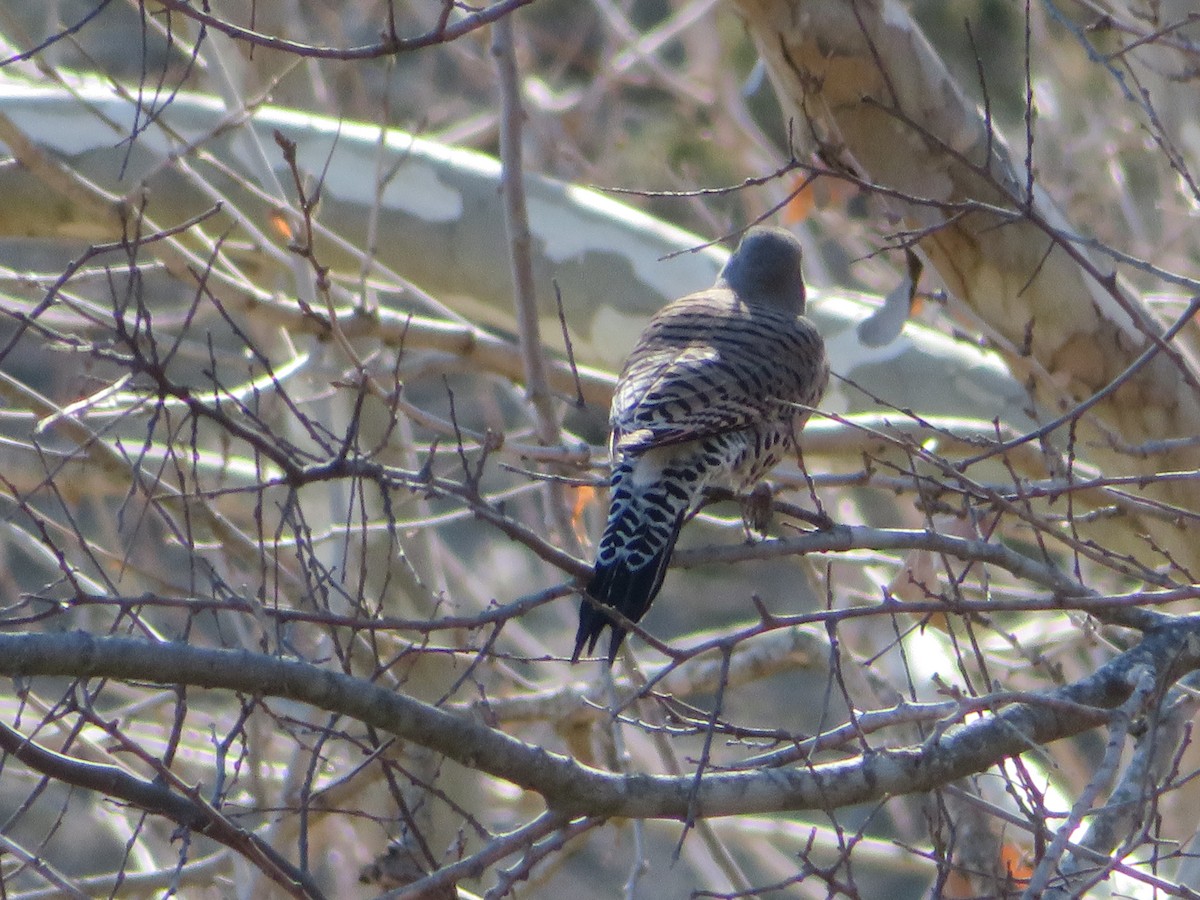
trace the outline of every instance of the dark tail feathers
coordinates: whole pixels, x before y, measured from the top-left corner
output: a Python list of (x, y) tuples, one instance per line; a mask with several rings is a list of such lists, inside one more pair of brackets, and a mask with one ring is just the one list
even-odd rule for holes
[(684, 518), (682, 511), (677, 517), (669, 537), (658, 552), (637, 569), (631, 569), (627, 564), (628, 554), (619, 554), (610, 562), (604, 565), (598, 560), (581, 601), (579, 622), (572, 662), (577, 662), (585, 647), (588, 655), (592, 654), (605, 626), (611, 628), (607, 659), (611, 667), (627, 631), (608, 612), (609, 608), (616, 610), (629, 620), (636, 623), (643, 617), (661, 588), (669, 561)]

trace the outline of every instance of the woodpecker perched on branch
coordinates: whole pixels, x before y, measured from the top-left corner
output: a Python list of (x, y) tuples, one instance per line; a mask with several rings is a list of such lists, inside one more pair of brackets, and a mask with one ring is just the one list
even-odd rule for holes
[(591, 654), (605, 626), (612, 628), (607, 657), (611, 665), (627, 631), (606, 612), (611, 607), (635, 623), (643, 617), (661, 587), (669, 558), (686, 515), (708, 486), (746, 492), (796, 448), (799, 432), (827, 386), (829, 371), (823, 340), (805, 313), (800, 244), (791, 233), (774, 227), (750, 228), (711, 288), (673, 301), (653, 316), (626, 362), (615, 391), (610, 413), (612, 466), (610, 511), (580, 612), (573, 662), (586, 649)]

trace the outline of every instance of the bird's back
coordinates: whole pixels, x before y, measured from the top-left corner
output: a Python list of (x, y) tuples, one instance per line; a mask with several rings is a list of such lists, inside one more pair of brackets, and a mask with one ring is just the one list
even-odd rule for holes
[(613, 451), (618, 454), (699, 439), (786, 418), (788, 407), (801, 414), (818, 401), (828, 380), (828, 365), (821, 337), (809, 320), (788, 309), (744, 303), (729, 289), (715, 288), (672, 301), (653, 318), (626, 362), (611, 409)]

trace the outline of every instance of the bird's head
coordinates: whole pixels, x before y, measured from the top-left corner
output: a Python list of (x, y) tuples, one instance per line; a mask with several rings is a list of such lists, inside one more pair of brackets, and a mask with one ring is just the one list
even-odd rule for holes
[(743, 302), (781, 307), (803, 313), (805, 306), (805, 289), (802, 274), (802, 253), (800, 243), (796, 237), (782, 228), (758, 226), (748, 230), (736, 250), (730, 257), (721, 271), (717, 284), (732, 289)]

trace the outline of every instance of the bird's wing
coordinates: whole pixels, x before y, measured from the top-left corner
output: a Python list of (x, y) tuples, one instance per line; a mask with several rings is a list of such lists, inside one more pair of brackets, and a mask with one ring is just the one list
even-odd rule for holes
[(689, 441), (745, 428), (767, 419), (778, 419), (787, 404), (815, 404), (824, 386), (826, 366), (823, 342), (809, 321), (783, 310), (755, 308), (738, 302), (729, 291), (715, 289), (673, 301), (654, 318), (631, 353), (618, 384), (612, 407), (613, 445), (617, 451), (631, 452)]

